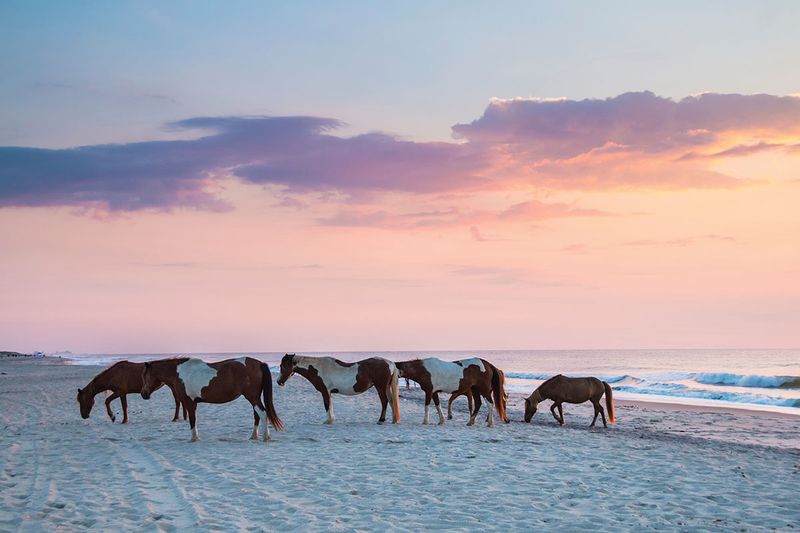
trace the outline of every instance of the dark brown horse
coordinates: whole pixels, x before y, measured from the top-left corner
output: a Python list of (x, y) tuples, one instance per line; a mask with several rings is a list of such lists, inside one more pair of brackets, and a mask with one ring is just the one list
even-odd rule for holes
[[(120, 398), (123, 411), (123, 424), (129, 423), (126, 394), (137, 394), (141, 392), (143, 383), (142, 378), (145, 363), (135, 363), (127, 361), (120, 361), (105, 369), (92, 379), (87, 386), (82, 389), (78, 389), (77, 399), (79, 403), (81, 415), (84, 419), (88, 419), (94, 404), (94, 397), (99, 393), (105, 391), (111, 391), (111, 395), (106, 398), (105, 403), (109, 418), (114, 422), (115, 418), (110, 405), (113, 400)], [(180, 403), (174, 390), (170, 386), (175, 402), (175, 409), (173, 421), (178, 421)], [(159, 389), (164, 383), (160, 383), (151, 390)], [(187, 413), (184, 408), (182, 418), (186, 419)]]
[(214, 403), (226, 403), (243, 396), (252, 404), (254, 419), (254, 428), (250, 439), (259, 440), (259, 424), (263, 422), (263, 441), (270, 439), (267, 419), (278, 430), (283, 429), (283, 423), (275, 412), (272, 395), (272, 378), (268, 365), (253, 358), (243, 357), (213, 363), (207, 363), (199, 359), (189, 358), (176, 358), (149, 362), (144, 364), (142, 397), (148, 400), (155, 387), (162, 383), (172, 387), (176, 391), (181, 402), (188, 412), (193, 441), (198, 440), (196, 417), (197, 404), (201, 402)]
[(537, 409), (539, 403), (546, 399), (552, 400), (551, 413), (558, 423), (563, 426), (565, 423), (561, 406), (563, 402), (577, 404), (591, 401), (594, 407), (594, 417), (590, 426), (595, 426), (597, 416), (601, 415), (604, 427), (607, 427), (605, 413), (600, 401), (601, 397), (605, 394), (610, 423), (615, 424), (615, 418), (612, 394), (612, 390), (609, 384), (594, 377), (584, 377), (574, 378), (558, 375), (548, 379), (537, 388), (525, 401), (525, 421), (530, 422)]
[(446, 361), (436, 358), (427, 358), (396, 363), (402, 377), (408, 378), (418, 383), (425, 393), (425, 411), (423, 424), (429, 424), (429, 406), (432, 398), (438, 412), (440, 425), (446, 422), (440, 405), (439, 392), (453, 393), (452, 398), (464, 394), (470, 400), (474, 400), (475, 408), (471, 408), (469, 425), (473, 425), (481, 405), (481, 396), (490, 404), (487, 420), (489, 427), (493, 426), (492, 407), (496, 408), (501, 420), (507, 421), (506, 410), (506, 396), (504, 388), (504, 373), (485, 360), (477, 358), (454, 361)]
[(331, 357), (315, 357), (287, 354), (281, 359), (280, 374), (277, 383), (282, 386), (295, 372), (306, 378), (321, 394), (328, 417), (325, 424), (333, 424), (334, 418), (331, 394), (355, 395), (363, 393), (374, 386), (378, 393), (382, 408), (378, 424), (386, 421), (387, 404), (392, 403), (393, 424), (399, 422), (400, 418), (398, 381), (399, 373), (394, 363), (385, 359), (376, 357), (366, 359), (353, 363), (347, 363)]

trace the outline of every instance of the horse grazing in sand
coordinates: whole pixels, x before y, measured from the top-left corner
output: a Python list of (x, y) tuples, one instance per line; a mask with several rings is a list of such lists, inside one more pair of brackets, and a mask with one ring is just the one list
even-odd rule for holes
[(279, 377), (277, 383), (282, 386), (295, 372), (304, 377), (321, 393), (327, 414), (326, 424), (333, 424), (334, 418), (331, 394), (336, 393), (349, 396), (361, 394), (374, 386), (378, 392), (382, 409), (378, 424), (386, 421), (387, 403), (392, 405), (392, 422), (397, 423), (400, 419), (399, 396), (398, 384), (399, 372), (394, 363), (382, 358), (374, 357), (351, 363), (344, 362), (331, 357), (315, 357), (286, 354), (281, 360)]
[[(89, 382), (87, 386), (82, 389), (78, 388), (77, 400), (80, 406), (81, 418), (88, 419), (94, 404), (94, 397), (99, 393), (105, 391), (113, 392), (105, 399), (105, 405), (109, 417), (113, 423), (115, 418), (110, 405), (113, 400), (120, 398), (123, 411), (123, 424), (129, 423), (126, 394), (137, 394), (141, 392), (143, 383), (142, 378), (145, 363), (135, 363), (127, 361), (120, 361), (103, 370)], [(175, 409), (173, 421), (178, 421), (180, 402), (174, 389), (170, 387), (175, 401)], [(163, 383), (154, 384), (153, 391), (163, 386)], [(185, 407), (183, 413), (184, 420), (188, 417)]]
[(481, 405), (481, 396), (490, 404), (487, 419), (487, 426), (494, 426), (492, 407), (496, 409), (501, 420), (507, 421), (506, 410), (506, 397), (504, 387), (504, 374), (485, 359), (474, 358), (457, 361), (446, 361), (436, 358), (425, 358), (396, 363), (401, 376), (417, 382), (425, 393), (425, 411), (423, 424), (429, 424), (429, 406), (432, 398), (438, 411), (440, 425), (446, 422), (440, 405), (439, 392), (454, 393), (451, 398), (466, 394), (469, 400), (474, 400), (474, 409), (470, 408), (470, 419), (468, 425), (473, 425)]
[(252, 405), (254, 418), (254, 427), (250, 439), (259, 440), (259, 425), (263, 422), (263, 440), (267, 442), (270, 438), (267, 420), (271, 422), (276, 430), (281, 430), (283, 425), (274, 408), (272, 393), (272, 378), (268, 365), (249, 356), (212, 363), (207, 363), (199, 359), (189, 358), (175, 358), (149, 362), (144, 364), (142, 397), (147, 400), (160, 382), (170, 386), (176, 391), (181, 402), (188, 412), (193, 442), (198, 440), (196, 413), (198, 403), (228, 403), (243, 395)]
[[(525, 401), (525, 422), (530, 422), (537, 409), (539, 403), (546, 399), (552, 400), (551, 413), (558, 423), (563, 426), (565, 423), (561, 406), (562, 402), (577, 404), (591, 401), (594, 407), (594, 417), (590, 426), (594, 428), (598, 415), (601, 415), (604, 427), (607, 427), (605, 412), (599, 400), (605, 395), (610, 424), (615, 424), (615, 418), (612, 394), (612, 390), (609, 384), (594, 377), (586, 377), (572, 378), (558, 375), (548, 379), (537, 388)], [(555, 409), (558, 409), (558, 415), (556, 415)]]

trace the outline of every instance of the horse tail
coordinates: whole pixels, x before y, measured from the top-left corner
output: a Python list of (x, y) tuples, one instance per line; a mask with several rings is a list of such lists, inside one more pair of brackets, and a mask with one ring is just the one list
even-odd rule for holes
[(394, 422), (400, 422), (399, 392), (399, 383), (400, 371), (395, 367), (394, 367), (391, 375), (389, 387), (389, 396), (391, 400)]
[(606, 405), (609, 417), (609, 422), (613, 425), (615, 422), (615, 418), (613, 402), (612, 394), (612, 390), (609, 384), (603, 381), (603, 385), (605, 390)]
[(506, 414), (506, 398), (504, 385), (505, 383), (504, 373), (493, 365), (489, 364), (492, 371), (492, 385), (493, 397), (496, 409), (499, 416), (504, 422), (508, 422)]
[(276, 430), (282, 430), (284, 426), (282, 421), (278, 416), (274, 407), (272, 389), (272, 375), (268, 364), (262, 362), (261, 366), (262, 374), (262, 390), (263, 400), (267, 414), (268, 419)]

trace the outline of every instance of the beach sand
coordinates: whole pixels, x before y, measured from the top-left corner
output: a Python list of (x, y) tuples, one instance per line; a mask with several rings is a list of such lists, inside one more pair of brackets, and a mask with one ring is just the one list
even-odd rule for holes
[(90, 420), (81, 420), (74, 394), (101, 368), (66, 365), (51, 359), (0, 359), (0, 531), (84, 530), (168, 531), (177, 530), (317, 530), (332, 531), (436, 529), (473, 530), (529, 529), (602, 530), (787, 530), (800, 528), (800, 416), (618, 401), (616, 427), (588, 429), (591, 411), (583, 406), (565, 406), (566, 428), (555, 425), (546, 402), (531, 424), (522, 423), (522, 396), (510, 397), (511, 424), (466, 426), (466, 400), (461, 397), (447, 426), (422, 426), (422, 392), (401, 390), (402, 422), (378, 426), (379, 404), (374, 390), (358, 397), (334, 397), (337, 423), (327, 427), (320, 395), (299, 375), (282, 387), (275, 386), (276, 407), (287, 427), (268, 443), (248, 441), (252, 425), (251, 408), (243, 399), (224, 405), (200, 405), (198, 412), (199, 442), (190, 444), (188, 423), (172, 423), (172, 398), (167, 389), (160, 389), (149, 402), (129, 395), (130, 426), (110, 423), (99, 396)]

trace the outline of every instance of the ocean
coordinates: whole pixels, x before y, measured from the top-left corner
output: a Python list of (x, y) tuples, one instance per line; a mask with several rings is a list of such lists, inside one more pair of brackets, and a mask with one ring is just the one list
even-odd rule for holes
[[(378, 356), (397, 361), (419, 357), (437, 357), (448, 360), (482, 356), (506, 372), (508, 391), (529, 394), (543, 380), (557, 373), (573, 376), (596, 376), (610, 383), (617, 398), (699, 405), (719, 405), (782, 412), (800, 415), (800, 350), (730, 350), (705, 349), (701, 350), (534, 350), (391, 352), (303, 352), (304, 355), (330, 355), (345, 361), (353, 361), (372, 356)], [(72, 364), (107, 365), (119, 360), (143, 361), (179, 355), (189, 355), (211, 361), (246, 355), (255, 357), (277, 367), (283, 353), (263, 352), (235, 353), (174, 354), (57, 354)]]

